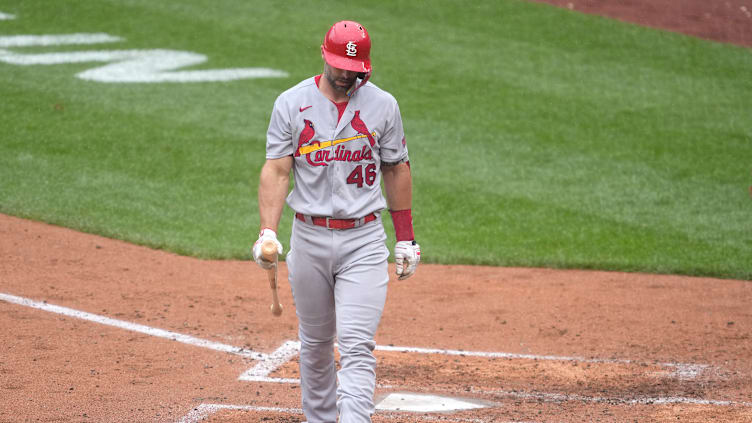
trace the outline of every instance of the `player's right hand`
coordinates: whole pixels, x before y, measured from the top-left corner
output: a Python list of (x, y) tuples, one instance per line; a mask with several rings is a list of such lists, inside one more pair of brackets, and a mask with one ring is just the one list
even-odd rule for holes
[(256, 263), (264, 269), (268, 269), (272, 267), (274, 263), (264, 260), (262, 256), (262, 245), (265, 241), (269, 240), (273, 241), (276, 245), (278, 254), (281, 255), (283, 251), (282, 244), (277, 240), (277, 236), (275, 232), (269, 228), (265, 228), (259, 233), (259, 238), (254, 244), (252, 250), (253, 257)]

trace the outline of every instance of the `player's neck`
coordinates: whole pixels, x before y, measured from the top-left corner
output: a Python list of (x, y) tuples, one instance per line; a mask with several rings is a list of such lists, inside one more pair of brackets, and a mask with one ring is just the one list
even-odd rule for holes
[(344, 92), (340, 90), (334, 88), (326, 77), (322, 76), (318, 85), (318, 88), (321, 93), (332, 102), (337, 103), (347, 102), (349, 100), (349, 96)]

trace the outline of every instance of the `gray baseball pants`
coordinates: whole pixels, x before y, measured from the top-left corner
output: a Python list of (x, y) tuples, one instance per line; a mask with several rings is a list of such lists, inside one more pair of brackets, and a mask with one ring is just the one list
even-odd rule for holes
[[(353, 229), (334, 230), (310, 224), (294, 219), (289, 252), (286, 259), (299, 324), (301, 393), (303, 410), (308, 423), (335, 423), (339, 412), (340, 423), (370, 422), (374, 409), (375, 374), (376, 360), (373, 353), (375, 347), (374, 336), (379, 324), (387, 294), (388, 277), (386, 237), (380, 218)], [(335, 336), (340, 356), (340, 370), (336, 372), (334, 352)]]

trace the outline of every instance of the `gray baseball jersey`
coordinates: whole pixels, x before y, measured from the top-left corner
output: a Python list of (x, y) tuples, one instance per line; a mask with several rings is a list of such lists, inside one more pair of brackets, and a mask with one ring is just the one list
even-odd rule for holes
[(386, 204), (380, 189), (380, 163), (395, 163), (407, 160), (408, 155), (399, 107), (393, 96), (370, 82), (358, 89), (349, 101), (341, 118), (337, 121), (337, 107), (319, 91), (314, 77), (305, 80), (281, 94), (275, 102), (267, 135), (267, 159), (274, 159), (294, 155), (294, 188), (287, 198), (287, 204), (295, 211), (306, 215), (342, 218), (359, 218), (385, 208)]

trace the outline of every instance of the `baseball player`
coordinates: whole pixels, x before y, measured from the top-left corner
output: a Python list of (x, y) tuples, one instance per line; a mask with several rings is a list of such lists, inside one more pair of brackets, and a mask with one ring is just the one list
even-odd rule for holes
[[(253, 250), (254, 259), (263, 267), (269, 266), (261, 257), (261, 243), (273, 239), (281, 255), (283, 248), (276, 233), (285, 200), (294, 212), (290, 249), (286, 258), (299, 324), (301, 390), (303, 411), (309, 423), (336, 423), (338, 414), (341, 423), (370, 422), (374, 409), (375, 371), (374, 338), (386, 300), (388, 277), (386, 237), (379, 213), (388, 206), (395, 228), (397, 243), (394, 250), (397, 276), (402, 280), (414, 274), (420, 258), (420, 248), (414, 239), (411, 214), (412, 192), (411, 174), (400, 111), (394, 96), (367, 81), (371, 74), (370, 52), (371, 40), (365, 28), (357, 22), (343, 21), (334, 24), (326, 33), (321, 51), (324, 62), (323, 74), (305, 80), (281, 94), (275, 102), (267, 134), (266, 161), (261, 171), (258, 195), (261, 231)], [(336, 371), (334, 356), (335, 336), (340, 354), (340, 370)], [(295, 185), (288, 196), (289, 176), (292, 169)], [(386, 202), (380, 189), (382, 176), (386, 195)]]

